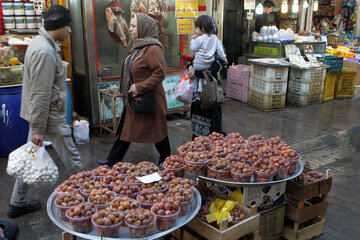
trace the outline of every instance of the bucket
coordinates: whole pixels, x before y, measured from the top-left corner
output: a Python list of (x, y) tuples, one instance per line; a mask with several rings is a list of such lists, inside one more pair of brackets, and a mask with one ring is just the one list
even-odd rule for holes
[(28, 122), (21, 118), (20, 115), (21, 97), (22, 85), (14, 87), (0, 87), (0, 130), (0, 157), (7, 157), (14, 150), (27, 142), (27, 139), (29, 128)]
[(25, 15), (34, 15), (36, 14), (35, 11), (33, 2), (25, 2), (24, 5)]
[(3, 15), (13, 15), (14, 13), (13, 6), (13, 2), (9, 1), (2, 1), (1, 3)]
[(73, 121), (72, 112), (72, 100), (70, 91), (69, 87), (69, 83), (71, 80), (67, 78), (66, 80), (67, 96), (67, 105), (66, 120), (67, 124), (71, 125), (73, 123), (72, 119)]
[(15, 24), (17, 29), (24, 29), (26, 28), (25, 15), (16, 15), (15, 18)]
[(36, 16), (36, 22), (37, 28), (41, 28), (42, 26), (42, 17), (37, 15)]
[(24, 3), (19, 1), (15, 1), (17, 2), (13, 2), (14, 14), (17, 15), (23, 15), (25, 14), (24, 7)]
[(37, 28), (36, 17), (36, 15), (28, 15), (30, 16), (26, 16), (26, 28), (29, 29), (33, 29)]
[(15, 27), (15, 19), (14, 15), (3, 15), (4, 25), (5, 29), (14, 29)]

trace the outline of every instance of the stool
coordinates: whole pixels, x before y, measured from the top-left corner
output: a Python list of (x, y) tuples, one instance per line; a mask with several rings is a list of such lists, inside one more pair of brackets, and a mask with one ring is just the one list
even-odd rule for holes
[[(118, 98), (122, 96), (119, 88), (111, 88), (107, 89), (99, 89), (98, 92), (99, 111), (100, 121), (100, 131), (102, 134), (102, 129), (106, 130), (115, 135), (115, 132), (117, 123), (117, 119), (116, 112), (117, 114), (116, 103), (116, 98)], [(105, 108), (105, 99), (106, 95), (112, 99), (112, 124), (110, 123), (106, 123)], [(102, 106), (102, 111), (101, 109)]]

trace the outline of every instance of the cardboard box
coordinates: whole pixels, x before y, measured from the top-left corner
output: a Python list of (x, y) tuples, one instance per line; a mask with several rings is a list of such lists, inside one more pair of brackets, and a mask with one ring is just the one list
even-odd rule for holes
[(350, 68), (358, 70), (358, 72), (356, 78), (354, 86), (355, 85), (360, 85), (360, 64), (355, 62), (352, 62), (344, 60), (343, 64), (343, 68)]
[[(258, 212), (260, 212), (280, 205), (285, 202), (285, 196), (286, 182), (282, 183), (260, 187), (253, 186), (249, 187), (240, 187), (241, 193), (238, 199), (234, 199), (237, 201), (248, 207), (255, 205), (258, 207)], [(225, 195), (227, 195), (232, 192), (236, 190), (236, 188), (231, 188), (223, 186), (218, 185), (213, 183), (208, 183), (208, 187)]]
[(285, 202), (285, 196), (286, 182), (285, 182), (277, 184), (260, 187), (246, 187), (242, 188), (243, 192), (242, 204), (246, 205), (244, 206), (249, 206), (254, 205), (258, 206), (258, 211), (260, 212), (280, 205)]

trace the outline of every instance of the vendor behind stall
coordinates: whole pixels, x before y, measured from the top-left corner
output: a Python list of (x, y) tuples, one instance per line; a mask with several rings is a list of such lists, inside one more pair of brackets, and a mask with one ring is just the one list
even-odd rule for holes
[(268, 19), (268, 13), (269, 15), (272, 11), (274, 6), (275, 6), (273, 2), (270, 0), (265, 0), (264, 5), (263, 3), (264, 9), (264, 10), (263, 14), (257, 16), (255, 24), (255, 31), (259, 33), (260, 33), (260, 29), (264, 26), (270, 26), (270, 23)]

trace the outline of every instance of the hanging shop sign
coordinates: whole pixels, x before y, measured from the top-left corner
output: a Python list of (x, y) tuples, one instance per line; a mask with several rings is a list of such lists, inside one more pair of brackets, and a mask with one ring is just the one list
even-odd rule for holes
[(198, 0), (198, 11), (206, 11), (206, 0)]
[(253, 12), (247, 12), (246, 19), (248, 20), (252, 20), (253, 18)]
[(256, 4), (256, 0), (244, 0), (244, 9), (247, 10), (251, 10), (255, 9)]
[(177, 19), (177, 34), (193, 34), (194, 32), (194, 20), (192, 19)]
[(198, 0), (176, 0), (175, 9), (175, 17), (178, 18), (197, 18), (198, 16)]

